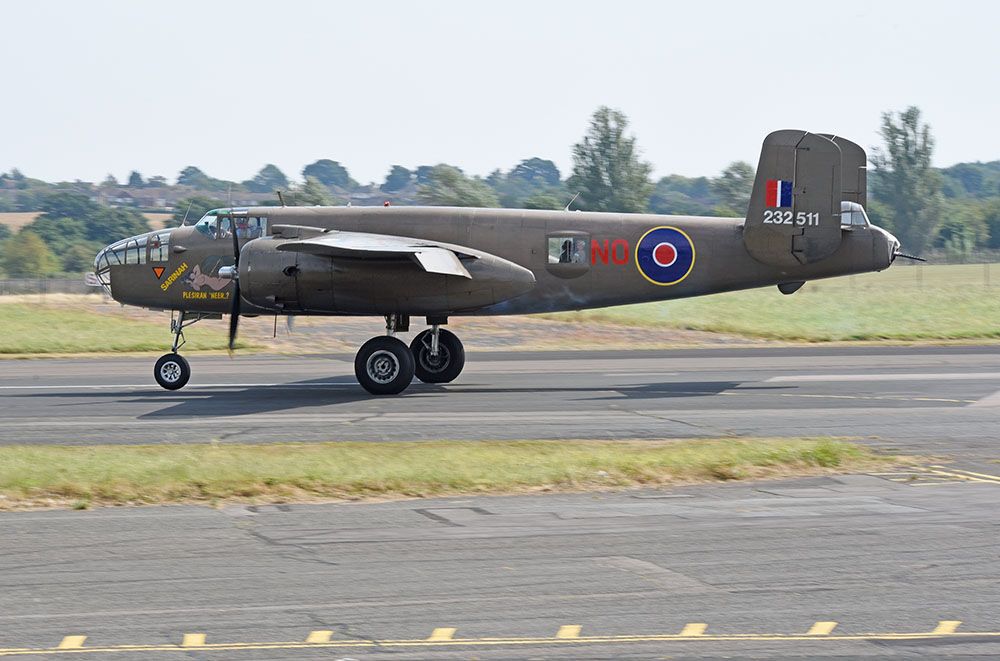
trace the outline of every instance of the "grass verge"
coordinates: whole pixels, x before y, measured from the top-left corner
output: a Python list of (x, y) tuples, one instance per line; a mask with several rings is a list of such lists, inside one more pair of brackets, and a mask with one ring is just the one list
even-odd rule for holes
[[(3, 303), (0, 307), (0, 354), (56, 354), (102, 352), (158, 351), (162, 353), (170, 346), (171, 337), (167, 323), (169, 319), (164, 312), (162, 324), (129, 318), (123, 314), (107, 314), (72, 306), (60, 307), (50, 303), (34, 303)], [(186, 351), (207, 350), (224, 350), (227, 345), (226, 333), (219, 324), (215, 327), (198, 327), (184, 331), (187, 338)]]
[(243, 445), (58, 446), (0, 446), (0, 507), (75, 506), (259, 500), (273, 501), (418, 497), (535, 491), (581, 491), (863, 470), (890, 461), (862, 446), (830, 438), (639, 441), (460, 441)]
[(673, 328), (734, 334), (757, 338), (791, 341), (875, 341), (994, 340), (1000, 336), (1000, 264), (895, 266), (884, 272), (809, 282), (795, 295), (783, 296), (773, 288), (728, 293), (695, 298), (578, 312), (543, 315), (549, 319), (572, 322), (602, 322), (639, 327)]

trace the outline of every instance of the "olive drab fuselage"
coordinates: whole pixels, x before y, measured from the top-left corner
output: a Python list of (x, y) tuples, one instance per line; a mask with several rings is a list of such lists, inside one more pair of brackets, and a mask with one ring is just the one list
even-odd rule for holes
[[(881, 270), (890, 266), (896, 246), (891, 235), (866, 223), (837, 229), (842, 238), (833, 253), (811, 263), (764, 264), (749, 253), (744, 238), (745, 219), (585, 212), (397, 206), (393, 207), (260, 207), (219, 212), (219, 219), (233, 213), (260, 221), (259, 236), (241, 237), (240, 279), (246, 314), (495, 315), (575, 310), (687, 297)], [(206, 313), (228, 313), (234, 283), (220, 276), (219, 269), (233, 263), (233, 240), (189, 225), (146, 235), (145, 258), (109, 267), (112, 297), (123, 303), (153, 308)], [(295, 236), (287, 227), (399, 236), (469, 249), (462, 258), (471, 278), (425, 272), (413, 259), (333, 257), (278, 249), (286, 236)]]

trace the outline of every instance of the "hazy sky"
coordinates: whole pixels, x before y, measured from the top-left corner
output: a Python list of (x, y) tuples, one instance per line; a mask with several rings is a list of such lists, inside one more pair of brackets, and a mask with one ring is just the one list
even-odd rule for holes
[(298, 179), (302, 166), (321, 157), (342, 161), (359, 182), (381, 181), (390, 166), (451, 163), (477, 175), (534, 156), (552, 159), (568, 174), (571, 146), (584, 134), (590, 113), (601, 104), (623, 109), (655, 174), (714, 175), (733, 159), (756, 161), (762, 136), (779, 127), (839, 133), (867, 147), (876, 143), (881, 111), (921, 106), (938, 140), (936, 164), (1000, 159), (1000, 38), (1000, 3), (951, 1), (721, 2), (503, 0), (321, 2), (240, 0), (102, 1), (17, 0), (3, 4), (0, 46), (0, 171), (15, 167), (38, 178), (100, 180), (109, 172), (123, 179), (131, 169), (174, 179), (181, 168), (194, 163), (214, 177), (248, 179), (267, 161)]

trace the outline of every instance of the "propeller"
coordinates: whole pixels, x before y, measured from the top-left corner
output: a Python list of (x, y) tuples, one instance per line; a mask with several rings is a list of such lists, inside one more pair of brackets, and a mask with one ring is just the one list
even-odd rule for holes
[(239, 275), (239, 267), (240, 251), (239, 242), (236, 229), (235, 217), (230, 216), (229, 220), (233, 246), (234, 261), (233, 280), (232, 305), (230, 315), (229, 334), (228, 349), (231, 355), (234, 349), (237, 335), (241, 303), (241, 297)]
[(899, 257), (905, 258), (911, 260), (921, 262), (926, 262), (926, 259), (896, 251), (893, 255), (894, 258)]

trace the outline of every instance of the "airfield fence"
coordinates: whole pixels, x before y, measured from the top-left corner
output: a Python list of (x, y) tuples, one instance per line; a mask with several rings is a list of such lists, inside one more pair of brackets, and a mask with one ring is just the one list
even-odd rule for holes
[(99, 293), (103, 290), (88, 285), (83, 278), (38, 278), (16, 279), (0, 279), (0, 296), (35, 294), (88, 294)]

